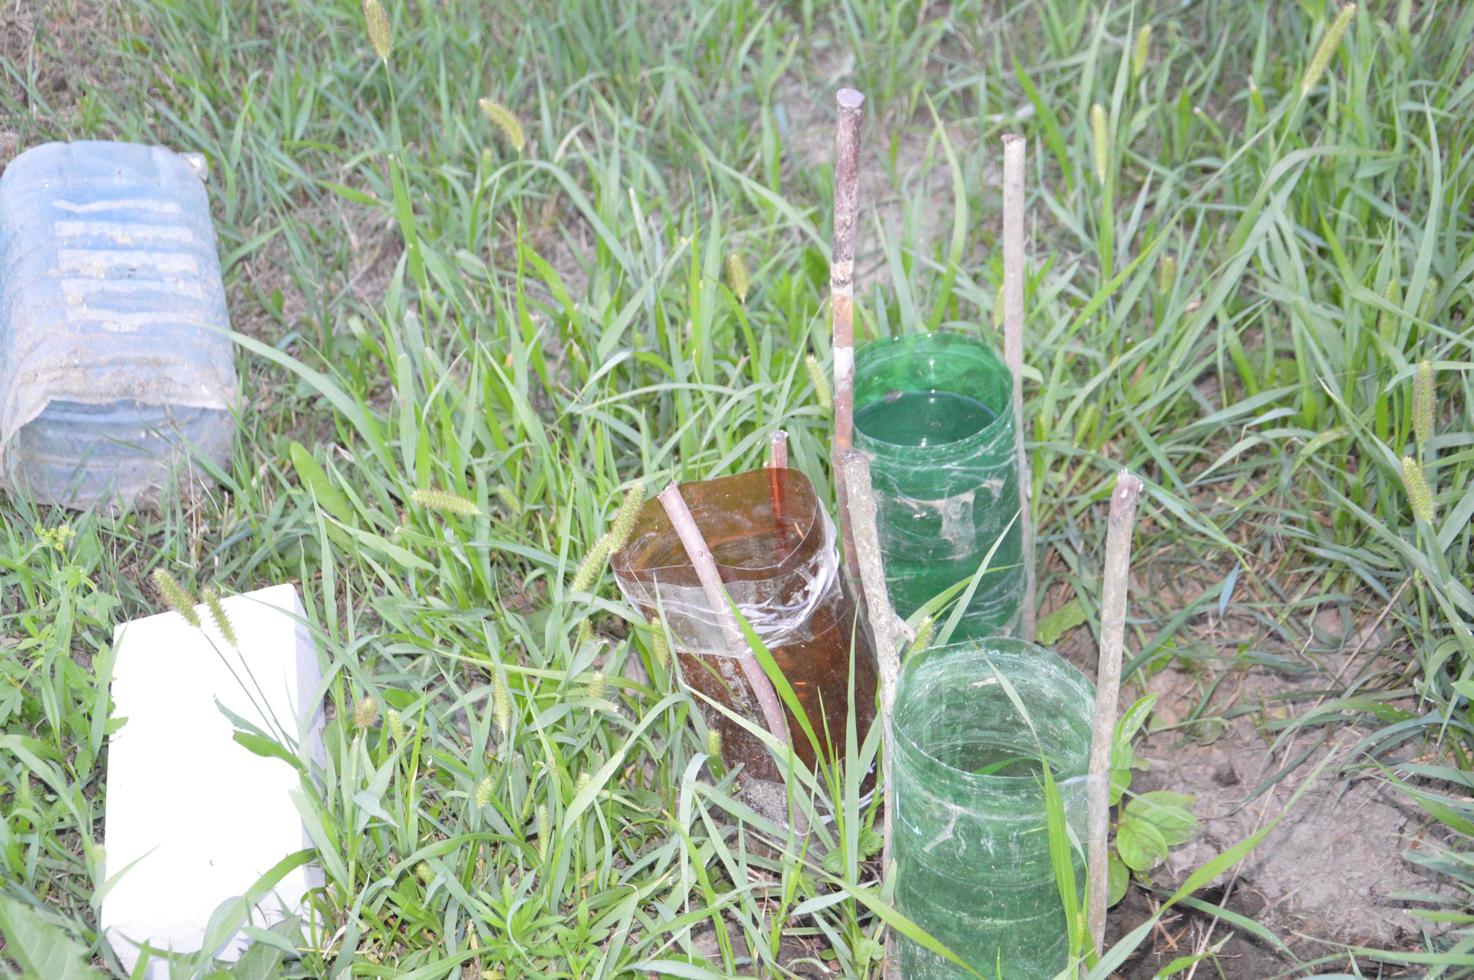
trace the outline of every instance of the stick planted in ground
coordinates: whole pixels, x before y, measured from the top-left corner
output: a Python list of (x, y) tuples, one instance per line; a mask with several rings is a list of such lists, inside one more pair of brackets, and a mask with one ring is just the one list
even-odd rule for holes
[(788, 464), (787, 440), (788, 436), (786, 430), (778, 429), (773, 432), (770, 437), (770, 450), (768, 468), (773, 469), (786, 469)]
[[(770, 451), (767, 466), (771, 502), (775, 524), (778, 530), (777, 539), (781, 549), (791, 548), (792, 543), (789, 529), (784, 520), (782, 484), (779, 471), (788, 467), (787, 440), (788, 436), (785, 430), (779, 428), (770, 435)], [(781, 563), (785, 555), (781, 553), (775, 556), (775, 563)]]
[(782, 707), (773, 685), (753, 655), (730, 608), (715, 560), (675, 482), (671, 482), (660, 494), (658, 498), (696, 571), (708, 602), (721, 627), (730, 650), (738, 659), (740, 667), (758, 701), (767, 728), (782, 744), (789, 744), (789, 733)]
[(1138, 500), (1143, 485), (1139, 479), (1122, 469), (1111, 497), (1102, 586), (1100, 639), (1095, 711), (1089, 760), (1087, 794), (1088, 888), (1087, 916), (1097, 957), (1103, 952), (1108, 882), (1108, 823), (1112, 752), (1121, 678), (1132, 535)]
[[(892, 717), (901, 651), (915, 637), (891, 605), (883, 570), (876, 520), (876, 500), (871, 483), (869, 462), (863, 453), (850, 448), (841, 459), (842, 470), (849, 489), (849, 511), (856, 545), (855, 554), (878, 659), (881, 701), (880, 711), (883, 739), (882, 761), (884, 786), (889, 795), (894, 787), (892, 762), (893, 744)], [(893, 799), (888, 796), (883, 839), (882, 862), (883, 874), (890, 874), (894, 815)], [(885, 976), (896, 975), (893, 935), (887, 934)]]
[(1003, 292), (1004, 358), (1012, 376), (1012, 404), (1016, 435), (1015, 449), (1020, 501), (1021, 547), (1025, 581), (1021, 635), (1028, 642), (1034, 642), (1036, 630), (1036, 571), (1034, 549), (1034, 532), (1031, 507), (1032, 483), (1025, 450), (1025, 425), (1022, 389), (1024, 298), (1024, 177), (1026, 142), (1022, 136), (1007, 133), (1003, 138), (1004, 150), (1003, 181)]
[(834, 215), (830, 286), (833, 339), (835, 420), (831, 463), (834, 474), (840, 526), (845, 547), (846, 568), (852, 585), (859, 579), (843, 464), (844, 454), (852, 447), (854, 358), (853, 305), (854, 260), (858, 225), (859, 170), (858, 157), (860, 128), (864, 98), (860, 92), (846, 87), (837, 93), (838, 114), (836, 134)]

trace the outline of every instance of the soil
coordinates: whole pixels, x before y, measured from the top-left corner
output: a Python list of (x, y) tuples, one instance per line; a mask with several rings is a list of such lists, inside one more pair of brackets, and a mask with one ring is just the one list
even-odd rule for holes
[[(1239, 978), (1267, 978), (1282, 973), (1286, 962), (1275, 950), (1243, 933), (1226, 929), (1220, 924), (1215, 928), (1213, 916), (1200, 911), (1179, 907), (1167, 911), (1150, 936), (1115, 974), (1123, 980), (1151, 980), (1162, 969), (1180, 957), (1189, 956), (1222, 942), (1215, 956), (1204, 963), (1199, 972), (1206, 977)], [(1134, 888), (1111, 913), (1105, 942), (1108, 948), (1157, 911), (1153, 898), (1143, 890)], [(1229, 903), (1235, 911), (1255, 919), (1264, 909), (1243, 896)], [(1204, 900), (1217, 903), (1222, 900), (1222, 889), (1205, 893)]]
[[(1302, 621), (1287, 617), (1267, 630), (1263, 621), (1230, 609), (1220, 618), (1214, 609), (1183, 628), (1184, 642), (1212, 652), (1175, 659), (1143, 681), (1140, 671), (1122, 694), (1123, 709), (1144, 693), (1158, 697), (1145, 739), (1139, 743), (1132, 792), (1163, 790), (1193, 794), (1201, 831), (1150, 873), (1150, 889), (1136, 884), (1112, 914), (1108, 942), (1140, 924), (1192, 871), (1269, 824), (1275, 825), (1245, 861), (1198, 893), (1198, 899), (1225, 907), (1269, 929), (1295, 957), (1199, 910), (1171, 909), (1121, 975), (1147, 977), (1178, 956), (1199, 952), (1230, 936), (1206, 976), (1255, 977), (1297, 972), (1293, 963), (1326, 955), (1342, 944), (1393, 949), (1416, 947), (1421, 923), (1408, 914), (1398, 894), (1437, 892), (1437, 879), (1403, 857), (1404, 852), (1429, 846), (1439, 839), (1427, 816), (1393, 791), (1351, 751), (1367, 731), (1348, 724), (1293, 730), (1290, 724), (1353, 679), (1397, 663), (1383, 632), (1379, 608), (1325, 610)], [(1061, 640), (1057, 649), (1092, 674), (1095, 639), (1082, 627)], [(1174, 597), (1147, 584), (1154, 576), (1149, 566), (1132, 585), (1133, 600), (1149, 607)], [(1148, 622), (1165, 622), (1166, 609), (1140, 612)]]

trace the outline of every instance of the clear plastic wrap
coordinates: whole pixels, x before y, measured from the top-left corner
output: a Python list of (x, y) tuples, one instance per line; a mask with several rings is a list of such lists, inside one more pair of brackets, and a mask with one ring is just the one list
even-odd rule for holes
[[(1064, 912), (1050, 858), (1040, 758), (1047, 759), (1063, 800), (1067, 822), (1076, 839), (1083, 842), (1093, 688), (1078, 670), (1048, 650), (1017, 640), (999, 638), (949, 645), (911, 655), (902, 666), (895, 702), (892, 788), (889, 802), (894, 838), (897, 908), (987, 978), (1052, 978), (1067, 966), (1068, 950)], [(902, 973), (910, 980), (966, 976), (952, 964), (904, 938), (901, 942)], [(1000, 678), (1013, 688), (1028, 718), (1022, 717)], [(1083, 862), (1074, 848), (1078, 883), (1083, 884)]]
[[(856, 717), (862, 740), (874, 716), (875, 657), (839, 574), (834, 525), (807, 480), (799, 471), (779, 468), (682, 485), (680, 490), (716, 562), (725, 589), (785, 674), (829, 755), (842, 752), (847, 713), (852, 639), (854, 645)], [(686, 684), (761, 727), (763, 717), (755, 695), (726, 640), (685, 551), (663, 508), (653, 499), (642, 507), (627, 545), (613, 556), (612, 563), (621, 591), (644, 618), (664, 617)], [(708, 725), (721, 733), (723, 762), (743, 768), (743, 796), (767, 813), (782, 807), (782, 774), (761, 742), (736, 723), (697, 699)], [(816, 756), (790, 713), (788, 723), (799, 759), (813, 769)]]
[(1018, 480), (1011, 374), (986, 344), (958, 333), (930, 333), (883, 339), (862, 346), (856, 357), (855, 446), (869, 456), (877, 506), (877, 529), (892, 603), (904, 618), (945, 590), (973, 576), (997, 541), (998, 545), (953, 635), (957, 638), (980, 637), (1010, 631), (1018, 613), (1023, 584)]

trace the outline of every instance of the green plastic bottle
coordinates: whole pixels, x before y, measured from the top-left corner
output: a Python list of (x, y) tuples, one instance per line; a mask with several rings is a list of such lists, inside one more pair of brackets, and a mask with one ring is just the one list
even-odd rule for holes
[[(1069, 953), (1064, 909), (1051, 863), (1040, 759), (1047, 759), (1076, 841), (1083, 841), (1086, 778), (1094, 697), (1092, 685), (1078, 670), (1048, 650), (1018, 640), (998, 638), (933, 648), (911, 656), (903, 665), (895, 698), (893, 774), (889, 800), (897, 878), (897, 908), (985, 977), (1024, 980), (1054, 977), (1067, 966)], [(900, 943), (902, 974), (909, 980), (962, 977), (968, 974), (936, 954), (902, 937)], [(1072, 848), (1078, 890), (1084, 878), (1079, 848)], [(1009, 693), (1010, 686), (1024, 709), (1022, 716)]]
[(902, 616), (907, 616), (947, 588), (971, 579), (997, 541), (997, 547), (952, 637), (957, 639), (987, 636), (1009, 631), (1017, 616), (1022, 592), (1021, 533), (1011, 374), (987, 345), (964, 334), (941, 332), (876, 340), (859, 349), (856, 359), (854, 444), (871, 458), (871, 477), (877, 500), (877, 527), (891, 601)]

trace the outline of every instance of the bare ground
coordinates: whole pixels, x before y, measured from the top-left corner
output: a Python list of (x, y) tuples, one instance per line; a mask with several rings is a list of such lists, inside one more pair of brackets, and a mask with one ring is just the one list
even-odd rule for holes
[[(1209, 885), (1198, 897), (1244, 916), (1278, 936), (1298, 960), (1312, 959), (1348, 946), (1398, 949), (1417, 945), (1420, 923), (1406, 911), (1401, 895), (1436, 891), (1437, 880), (1402, 855), (1435, 841), (1428, 817), (1391, 791), (1353, 750), (1365, 731), (1345, 724), (1295, 728), (1292, 720), (1332, 700), (1349, 681), (1399, 666), (1389, 650), (1380, 607), (1337, 607), (1303, 619), (1288, 616), (1268, 630), (1262, 618), (1228, 610), (1221, 620), (1213, 609), (1185, 624), (1186, 643), (1212, 652), (1173, 660), (1143, 680), (1140, 672), (1123, 693), (1123, 705), (1148, 692), (1157, 698), (1147, 737), (1139, 744), (1132, 792), (1160, 790), (1193, 794), (1201, 831), (1151, 874), (1150, 890), (1137, 885), (1111, 916), (1111, 936), (1117, 938), (1146, 919), (1187, 876), (1220, 853), (1268, 826), (1264, 840), (1238, 868)], [(1286, 970), (1294, 960), (1247, 932), (1182, 906), (1169, 912), (1124, 974), (1146, 977), (1176, 957), (1199, 952), (1232, 935), (1217, 957), (1224, 976), (1269, 976)], [(1138, 568), (1131, 588), (1146, 622), (1163, 623), (1174, 610), (1162, 608), (1161, 570)], [(1079, 628), (1059, 642), (1059, 651), (1093, 674), (1094, 640)], [(1204, 583), (1178, 582), (1183, 590), (1208, 587), (1217, 574), (1204, 568)], [(1304, 636), (1299, 647), (1286, 644), (1289, 636)]]

